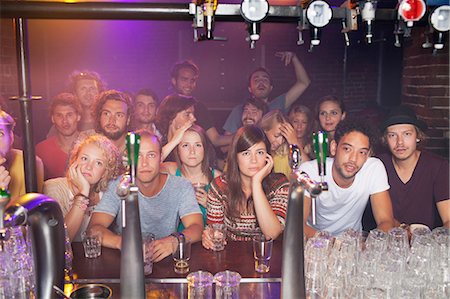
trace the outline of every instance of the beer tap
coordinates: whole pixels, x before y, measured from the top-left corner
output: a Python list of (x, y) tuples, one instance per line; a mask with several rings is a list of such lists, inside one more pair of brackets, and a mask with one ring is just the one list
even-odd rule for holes
[(248, 30), (248, 35), (247, 39), (250, 43), (250, 48), (254, 50), (256, 42), (260, 39), (261, 22), (268, 16), (269, 10), (269, 4), (267, 0), (243, 0), (240, 6), (240, 12), (242, 16), (248, 24), (247, 28)]
[(311, 39), (310, 44), (310, 50), (312, 50), (312, 47), (320, 44), (321, 28), (326, 26), (330, 21), (332, 17), (332, 11), (328, 3), (322, 0), (315, 0), (310, 3), (306, 11), (306, 16), (310, 26)]
[(450, 5), (443, 5), (438, 7), (431, 13), (429, 21), (431, 25), (437, 33), (437, 40), (434, 44), (434, 51), (438, 50), (443, 49), (444, 45), (444, 41), (443, 40), (444, 36), (444, 32), (450, 31)]
[(300, 17), (298, 20), (298, 24), (297, 28), (298, 32), (298, 36), (297, 45), (303, 45), (304, 43), (303, 35), (302, 32), (304, 29), (308, 29), (308, 25), (306, 21), (306, 11), (305, 7), (307, 6), (308, 2), (303, 0), (304, 1), (300, 0), (298, 1), (298, 5), (300, 10)]
[(192, 27), (194, 28), (194, 42), (196, 42), (200, 40), (202, 40), (202, 35), (198, 33), (199, 28), (204, 28), (204, 17), (203, 10), (202, 1), (192, 0), (194, 1), (189, 4), (189, 13), (194, 16)]
[(28, 225), (31, 239), (36, 277), (36, 298), (48, 299), (55, 298), (54, 293), (53, 286), (63, 289), (64, 285), (65, 243), (64, 216), (58, 202), (44, 195), (35, 193), (28, 193), (16, 199), (13, 199), (6, 210), (3, 218), (5, 227), (20, 226)]
[(206, 39), (210, 40), (215, 38), (213, 36), (214, 24), (214, 17), (217, 6), (217, 4), (218, 0), (204, 0), (204, 13), (206, 20)]
[(368, 44), (372, 43), (373, 34), (372, 31), (372, 24), (375, 19), (376, 10), (377, 2), (376, 0), (369, 0), (363, 2), (361, 10), (361, 13), (363, 21), (366, 22), (367, 27), (366, 34), (366, 40)]
[(348, 32), (356, 30), (358, 29), (357, 20), (357, 5), (356, 0), (350, 0), (346, 2), (345, 17), (342, 21), (342, 29), (341, 31), (344, 35), (344, 40), (347, 47), (350, 46), (350, 40)]
[(143, 266), (143, 255), (141, 229), (138, 200), (138, 188), (136, 185), (136, 177), (140, 144), (140, 136), (132, 132), (128, 132), (126, 139), (126, 144), (128, 155), (129, 172), (128, 176), (121, 181), (117, 189), (117, 194), (122, 198), (122, 247), (120, 280), (121, 278), (121, 298), (145, 298), (145, 282)]
[[(189, 5), (189, 13), (194, 16), (193, 26), (194, 30), (194, 41), (213, 40), (226, 40), (226, 37), (215, 37), (213, 33), (214, 29), (214, 18), (218, 3), (218, 0), (193, 0)], [(201, 34), (197, 33), (199, 28), (205, 28), (205, 33)], [(206, 27), (204, 26), (206, 22)]]
[(299, 166), (301, 162), (301, 158), (300, 151), (297, 145), (290, 145), (290, 152), (289, 159), (292, 170), (290, 177), (290, 184), (289, 199), (283, 239), (282, 278), (281, 299), (300, 298), (306, 298), (306, 294), (304, 266), (304, 230), (303, 226), (304, 222), (304, 215), (303, 211), (304, 203), (304, 191), (308, 191), (312, 198), (318, 196), (322, 191), (322, 185), (310, 179), (306, 173), (299, 171)]
[[(317, 131), (319, 132), (313, 134), (313, 142), (314, 150), (316, 157), (320, 179), (320, 183), (321, 191), (328, 191), (328, 186), (326, 181), (325, 183), (326, 169), (326, 161), (328, 149), (328, 138), (327, 133), (322, 131)], [(312, 222), (315, 226), (316, 222), (316, 200), (314, 196), (311, 196), (311, 208)]]

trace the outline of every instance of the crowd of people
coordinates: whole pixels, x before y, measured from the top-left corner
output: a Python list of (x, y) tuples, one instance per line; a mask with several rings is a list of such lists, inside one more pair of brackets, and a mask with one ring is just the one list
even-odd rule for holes
[[(70, 240), (80, 242), (82, 233), (88, 231), (101, 233), (103, 246), (121, 249), (121, 199), (116, 190), (127, 170), (126, 136), (128, 131), (136, 131), (141, 137), (136, 182), (139, 189), (139, 203), (142, 233), (153, 233), (157, 239), (153, 244), (153, 261), (159, 261), (174, 252), (174, 242), (182, 234), (194, 242), (201, 241), (205, 248), (212, 248), (212, 242), (206, 224), (224, 223), (230, 240), (248, 240), (261, 233), (274, 239), (283, 233), (288, 206), (290, 166), (288, 162), (289, 144), (298, 144), (301, 154), (300, 169), (316, 180), (320, 180), (311, 135), (320, 129), (328, 134), (329, 146), (325, 179), (330, 189), (316, 197), (317, 223), (313, 225), (310, 220), (311, 199), (308, 193), (305, 199), (305, 235), (310, 238), (318, 231), (327, 231), (335, 236), (350, 228), (361, 231), (364, 210), (370, 206), (376, 227), (385, 231), (402, 224), (422, 223), (432, 228), (443, 225), (450, 227), (449, 170), (448, 161), (423, 149), (427, 125), (419, 119), (411, 108), (400, 106), (392, 110), (379, 127), (381, 135), (370, 122), (349, 117), (342, 100), (329, 94), (319, 99), (313, 109), (301, 104), (301, 96), (310, 84), (308, 74), (297, 56), (289, 51), (276, 54), (286, 66), (293, 65), (296, 80), (286, 93), (271, 100), (272, 77), (266, 68), (258, 68), (249, 75), (248, 87), (249, 97), (232, 110), (222, 129), (216, 128), (205, 105), (193, 97), (199, 73), (198, 67), (190, 60), (177, 63), (170, 74), (174, 92), (162, 100), (148, 87), (133, 94), (107, 88), (100, 76), (92, 71), (76, 72), (71, 75), (68, 91), (57, 95), (52, 99), (49, 109), (52, 126), (45, 140), (36, 145), (36, 165), (39, 191), (57, 200), (63, 212)], [(15, 120), (2, 108), (0, 115), (0, 188), (8, 188), (13, 199), (25, 194), (22, 152), (13, 146)], [(385, 153), (376, 153), (374, 149), (381, 139), (386, 148)], [(219, 163), (216, 154), (226, 155), (224, 166)]]

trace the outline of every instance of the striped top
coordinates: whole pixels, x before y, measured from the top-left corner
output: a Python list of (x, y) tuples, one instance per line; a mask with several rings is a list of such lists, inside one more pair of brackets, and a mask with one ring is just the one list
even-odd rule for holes
[[(248, 213), (241, 212), (240, 217), (232, 219), (225, 212), (225, 208), (227, 201), (228, 184), (224, 175), (222, 175), (213, 180), (208, 194), (207, 207), (207, 223), (224, 223), (227, 229), (227, 235), (231, 240), (242, 241), (250, 240), (256, 234), (261, 233), (256, 216), (253, 212)], [(288, 201), (289, 184), (287, 178), (281, 174), (276, 173), (274, 174), (269, 174), (268, 179), (269, 192), (266, 196), (272, 209), (284, 228)]]

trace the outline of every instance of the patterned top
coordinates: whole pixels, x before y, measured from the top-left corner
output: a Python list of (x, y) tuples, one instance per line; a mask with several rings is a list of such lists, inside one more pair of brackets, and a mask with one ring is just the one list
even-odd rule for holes
[[(227, 202), (228, 183), (225, 176), (223, 175), (213, 180), (208, 194), (207, 207), (207, 223), (224, 223), (227, 229), (227, 235), (231, 240), (242, 241), (250, 240), (255, 235), (261, 232), (256, 216), (253, 211), (251, 214), (241, 212), (240, 217), (232, 219), (225, 212), (225, 206)], [(288, 201), (289, 184), (286, 177), (281, 174), (275, 173), (268, 176), (269, 193), (266, 195), (270, 205), (275, 214), (284, 228)]]

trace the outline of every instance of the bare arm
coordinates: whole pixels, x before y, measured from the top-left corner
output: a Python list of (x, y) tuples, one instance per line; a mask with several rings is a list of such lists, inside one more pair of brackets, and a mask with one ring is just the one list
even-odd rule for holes
[(389, 230), (394, 227), (395, 221), (393, 215), (392, 205), (390, 197), (388, 190), (373, 194), (370, 197), (373, 213), (375, 220), (377, 224), (377, 228), (387, 232)]
[(273, 210), (265, 193), (262, 186), (262, 180), (269, 174), (273, 167), (273, 160), (271, 156), (267, 154), (266, 158), (267, 164), (257, 173), (252, 177), (252, 181), (251, 186), (255, 212), (258, 223), (264, 235), (269, 236), (273, 239), (275, 239), (283, 232), (283, 227)]
[(230, 144), (233, 136), (231, 135), (220, 135), (215, 127), (210, 127), (206, 132), (206, 134), (209, 139), (213, 145), (217, 147), (222, 146), (226, 146)]
[(108, 228), (113, 222), (115, 217), (111, 215), (105, 213), (99, 212), (94, 212), (89, 223), (88, 230), (91, 230), (96, 233), (100, 233), (102, 236), (102, 245), (110, 248), (121, 249), (121, 236), (118, 235), (109, 230)]
[(161, 156), (162, 156), (162, 160), (163, 162), (172, 151), (181, 141), (185, 131), (191, 127), (194, 123), (195, 119), (193, 121), (189, 121), (184, 124), (183, 126), (178, 129), (169, 128), (169, 132), (168, 136), (169, 140), (167, 144), (163, 146)]
[(436, 203), (438, 211), (443, 223), (443, 226), (449, 228), (450, 226), (450, 199), (449, 199), (438, 202), (437, 205)]
[(285, 65), (292, 63), (294, 67), (295, 74), (296, 78), (296, 81), (292, 87), (287, 91), (286, 95), (285, 108), (287, 109), (300, 97), (310, 84), (310, 79), (304, 67), (296, 55), (292, 52), (278, 52), (274, 55), (281, 58)]

